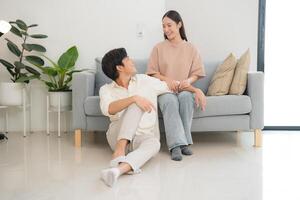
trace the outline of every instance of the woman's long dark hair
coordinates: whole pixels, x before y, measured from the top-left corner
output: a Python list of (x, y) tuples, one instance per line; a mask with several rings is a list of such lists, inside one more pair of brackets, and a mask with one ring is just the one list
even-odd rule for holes
[[(166, 17), (167, 17), (176, 22), (177, 25), (180, 21), (182, 25), (181, 26), (179, 30), (181, 38), (184, 40), (188, 41), (186, 35), (183, 21), (180, 15), (177, 11), (173, 10), (168, 10), (170, 11), (166, 12), (162, 18), (162, 19)], [(167, 39), (167, 37), (164, 33), (164, 38)]]

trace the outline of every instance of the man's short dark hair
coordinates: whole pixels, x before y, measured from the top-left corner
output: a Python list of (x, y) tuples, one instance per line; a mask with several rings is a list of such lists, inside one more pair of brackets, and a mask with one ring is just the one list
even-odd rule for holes
[(111, 79), (115, 81), (119, 76), (119, 74), (116, 67), (118, 66), (116, 65), (123, 65), (122, 60), (127, 57), (127, 53), (125, 49), (126, 48), (118, 48), (116, 49), (110, 50), (110, 51), (106, 53), (102, 59), (102, 63), (101, 63), (104, 74)]

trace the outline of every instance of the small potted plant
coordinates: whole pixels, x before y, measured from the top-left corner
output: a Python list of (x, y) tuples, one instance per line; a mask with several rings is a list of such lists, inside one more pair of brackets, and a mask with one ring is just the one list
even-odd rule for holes
[(50, 101), (50, 106), (57, 108), (59, 104), (58, 100), (60, 95), (60, 103), (61, 107), (70, 107), (72, 102), (72, 94), (71, 85), (72, 77), (73, 73), (84, 71), (85, 69), (75, 70), (75, 64), (78, 58), (78, 51), (76, 46), (73, 46), (61, 55), (57, 62), (55, 62), (49, 58), (45, 56), (44, 57), (49, 61), (50, 65), (44, 67), (39, 65), (36, 65), (42, 72), (46, 77), (40, 76), (40, 80), (44, 82), (48, 88)]
[(28, 39), (40, 39), (47, 38), (47, 36), (42, 34), (30, 34), (30, 29), (38, 26), (37, 24), (27, 25), (23, 20), (17, 19), (19, 20), (9, 22), (12, 26), (10, 31), (14, 34), (20, 38), (21, 44), (18, 45), (14, 42), (7, 38), (4, 39), (7, 41), (7, 46), (9, 50), (14, 56), (15, 60), (14, 62), (10, 62), (1, 58), (0, 59), (0, 63), (6, 68), (10, 75), (11, 82), (0, 82), (0, 105), (22, 105), (22, 92), (25, 87), (25, 84), (30, 82), (30, 80), (40, 78), (40, 73), (30, 65), (33, 64), (36, 66), (40, 66), (44, 65), (43, 59), (31, 53), (38, 52), (42, 53), (46, 52), (46, 48), (38, 44), (28, 43)]

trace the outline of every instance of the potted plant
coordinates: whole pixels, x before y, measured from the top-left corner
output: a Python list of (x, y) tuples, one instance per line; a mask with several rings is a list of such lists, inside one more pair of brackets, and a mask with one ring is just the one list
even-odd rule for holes
[(0, 58), (0, 63), (6, 68), (10, 75), (11, 82), (0, 82), (0, 105), (22, 105), (22, 91), (24, 87), (25, 89), (25, 84), (30, 82), (30, 80), (39, 78), (40, 74), (37, 70), (30, 66), (32, 63), (36, 66), (42, 66), (44, 63), (43, 59), (38, 56), (32, 54), (32, 52), (39, 52), (43, 53), (46, 52), (46, 48), (38, 44), (28, 43), (28, 39), (40, 39), (47, 38), (47, 36), (42, 34), (31, 34), (29, 33), (31, 29), (38, 26), (37, 24), (28, 25), (23, 21), (19, 19), (15, 21), (9, 22), (12, 27), (10, 31), (14, 34), (19, 37), (21, 41), (21, 45), (18, 45), (12, 41), (7, 38), (4, 39), (7, 41), (7, 46), (10, 52), (14, 55), (15, 61), (12, 63), (4, 59)]
[(60, 56), (57, 62), (55, 62), (49, 58), (45, 56), (44, 57), (49, 61), (50, 65), (44, 67), (39, 65), (36, 65), (42, 72), (47, 77), (40, 76), (40, 80), (44, 82), (48, 88), (50, 101), (50, 106), (57, 108), (59, 104), (58, 100), (60, 96), (60, 103), (61, 107), (70, 107), (72, 102), (72, 94), (71, 85), (72, 77), (73, 73), (84, 71), (85, 69), (75, 70), (75, 64), (78, 58), (78, 51), (76, 45), (70, 48)]

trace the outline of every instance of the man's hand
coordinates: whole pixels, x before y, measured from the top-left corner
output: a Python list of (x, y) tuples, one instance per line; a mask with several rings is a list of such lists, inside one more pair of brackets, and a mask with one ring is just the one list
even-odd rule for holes
[(195, 88), (195, 102), (198, 108), (200, 104), (200, 106), (202, 111), (205, 111), (206, 103), (206, 99), (205, 94), (201, 91), (203, 90), (201, 90), (197, 88), (196, 90)]
[(137, 105), (139, 107), (145, 112), (146, 112), (150, 113), (153, 109), (154, 111), (156, 110), (154, 105), (147, 99), (143, 97), (137, 95), (133, 97), (134, 99), (134, 101)]

